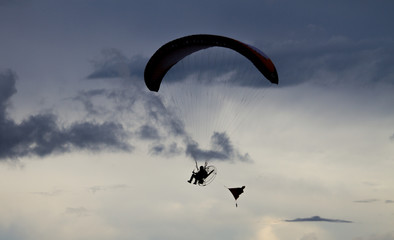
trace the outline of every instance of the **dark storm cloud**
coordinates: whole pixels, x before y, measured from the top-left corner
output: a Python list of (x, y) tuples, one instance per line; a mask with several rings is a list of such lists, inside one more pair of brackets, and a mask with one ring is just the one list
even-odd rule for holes
[(252, 161), (248, 154), (243, 155), (238, 152), (233, 146), (230, 139), (226, 133), (222, 133), (214, 132), (211, 138), (211, 150), (204, 150), (200, 148), (198, 143), (193, 141), (188, 141), (186, 149), (186, 154), (190, 156), (195, 160), (206, 160), (204, 161), (213, 160), (232, 160), (236, 159), (242, 161)]
[(223, 152), (232, 153), (234, 152), (234, 149), (227, 134), (215, 132), (212, 137), (212, 145), (222, 150)]
[(79, 123), (75, 123), (62, 131), (65, 136), (65, 140), (63, 140), (66, 144), (70, 143), (77, 148), (93, 150), (99, 150), (103, 147), (108, 147), (125, 151), (129, 151), (133, 148), (126, 142), (127, 134), (123, 128), (123, 126), (119, 124), (111, 122), (105, 122), (101, 124), (86, 122)]
[(161, 155), (165, 152), (166, 146), (163, 144), (157, 144), (153, 146), (150, 149), (150, 153), (154, 155)]
[(283, 220), (286, 222), (327, 222), (344, 223), (352, 223), (352, 221), (343, 220), (337, 219), (332, 219), (322, 218), (318, 216), (312, 216), (314, 217), (304, 218), (298, 218), (290, 220)]
[(56, 116), (51, 114), (33, 115), (18, 124), (8, 120), (2, 122), (0, 142), (0, 158), (16, 158), (31, 155), (36, 155), (42, 157), (55, 153), (67, 152), (73, 149), (85, 149), (93, 151), (97, 151), (105, 148), (114, 149), (125, 151), (129, 151), (133, 149), (125, 140), (126, 134), (122, 126), (115, 123), (107, 122), (100, 124), (87, 122), (75, 123), (68, 127), (64, 128), (59, 127)]
[(71, 151), (73, 149), (84, 149), (94, 151), (105, 149), (111, 149), (125, 151), (132, 151), (132, 146), (126, 142), (127, 134), (122, 125), (112, 122), (97, 123), (91, 122), (75, 122), (66, 127), (60, 126), (57, 120), (57, 116), (49, 113), (32, 115), (25, 119), (21, 123), (17, 123), (8, 117), (6, 110), (10, 98), (16, 91), (15, 85), (16, 79), (16, 75), (9, 70), (4, 72), (0, 73), (0, 152), (0, 159), (12, 159), (32, 155), (43, 157), (53, 153), (59, 153)]
[(149, 125), (142, 125), (137, 131), (137, 135), (138, 135), (140, 139), (147, 140), (155, 140), (160, 139), (160, 136), (158, 131), (157, 128), (154, 127)]
[(394, 134), (390, 136), (390, 140), (393, 141), (394, 141)]
[(176, 143), (174, 141), (173, 143), (167, 144), (161, 143), (155, 144), (152, 146), (150, 148), (149, 153), (153, 155), (159, 155), (169, 157), (175, 156), (184, 153), (184, 149)]
[(229, 156), (224, 152), (212, 150), (206, 150), (200, 149), (199, 144), (196, 142), (192, 142), (187, 145), (186, 154), (190, 156), (195, 160), (203, 160), (207, 161), (213, 159), (223, 160), (228, 159)]
[(360, 86), (373, 83), (384, 82), (394, 84), (394, 80), (392, 77), (394, 73), (392, 66), (394, 62), (394, 55), (393, 40), (373, 39), (368, 39), (356, 40), (343, 36), (326, 36), (323, 38), (299, 38), (291, 41), (279, 43), (273, 43), (271, 53), (275, 58), (278, 65), (278, 71), (280, 78), (279, 86), (283, 86), (299, 84), (305, 82), (312, 82), (324, 85), (354, 84), (352, 86)]

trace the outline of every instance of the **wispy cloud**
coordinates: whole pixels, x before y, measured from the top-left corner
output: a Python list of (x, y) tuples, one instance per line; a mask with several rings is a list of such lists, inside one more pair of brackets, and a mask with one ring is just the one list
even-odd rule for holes
[(80, 217), (85, 216), (89, 216), (90, 212), (89, 210), (84, 207), (68, 207), (67, 209), (66, 207), (65, 213), (67, 214), (74, 215)]
[(362, 199), (364, 200), (359, 200), (353, 201), (356, 203), (371, 203), (379, 201), (379, 199)]
[(372, 203), (379, 202), (383, 202), (387, 204), (389, 204), (394, 203), (394, 200), (388, 200), (390, 199), (383, 201), (382, 201), (378, 199), (367, 199), (363, 200), (358, 200), (353, 202), (358, 203)]
[(88, 191), (92, 193), (96, 193), (100, 191), (120, 190), (128, 189), (129, 187), (128, 185), (124, 184), (114, 184), (116, 185), (99, 186), (93, 186), (88, 188)]
[(184, 148), (175, 142), (174, 142), (166, 144), (162, 143), (153, 144), (150, 148), (149, 152), (154, 155), (159, 155), (169, 157), (175, 156), (184, 153)]
[(335, 219), (322, 218), (318, 216), (312, 216), (314, 217), (304, 218), (299, 218), (288, 220), (283, 220), (286, 222), (327, 222), (344, 223), (352, 223), (352, 221), (345, 220)]
[(140, 139), (149, 140), (155, 140), (160, 139), (160, 135), (158, 129), (153, 126), (149, 125), (150, 124), (146, 124), (137, 129), (137, 134)]
[(97, 97), (107, 94), (107, 90), (103, 89), (93, 89), (95, 90), (81, 91), (72, 99), (75, 101), (81, 102), (83, 105), (85, 110), (88, 114), (95, 115), (101, 114), (104, 110), (102, 108), (98, 107), (94, 104), (93, 103), (92, 99), (95, 97)]
[(44, 196), (49, 196), (49, 197), (61, 195), (60, 194), (64, 191), (60, 190), (52, 190), (54, 191), (42, 192), (31, 192), (31, 194), (39, 195)]
[(114, 48), (109, 48), (107, 49), (103, 49), (100, 57), (92, 61), (95, 69), (92, 73), (88, 75), (87, 79), (107, 78), (111, 78), (128, 76), (135, 76), (139, 77), (143, 76), (144, 68), (146, 63), (148, 59), (141, 56), (134, 56), (133, 58), (129, 59), (118, 50)]
[[(271, 51), (274, 56), (278, 59), (278, 65), (287, 67), (281, 69), (280, 75), (282, 80), (280, 86), (294, 85), (306, 82), (312, 82), (324, 85), (337, 85), (350, 83), (354, 86), (359, 86), (379, 82), (393, 83), (392, 77), (394, 73), (390, 66), (393, 61), (393, 44), (392, 40), (376, 39), (369, 39), (357, 41), (344, 36), (330, 36), (322, 34), (324, 36), (313, 37), (291, 41), (273, 43)], [(346, 76), (346, 82), (342, 81)]]

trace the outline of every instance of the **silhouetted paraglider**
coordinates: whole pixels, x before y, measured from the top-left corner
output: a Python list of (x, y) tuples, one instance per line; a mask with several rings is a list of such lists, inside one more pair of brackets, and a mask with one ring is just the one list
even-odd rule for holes
[[(257, 48), (253, 46), (234, 39), (222, 36), (206, 34), (197, 34), (179, 38), (171, 41), (160, 47), (152, 56), (149, 60), (145, 68), (144, 75), (145, 84), (150, 91), (158, 92), (160, 88), (163, 79), (169, 70), (175, 65), (183, 59), (196, 52), (213, 47), (219, 47), (232, 50), (243, 56), (254, 65), (254, 66), (269, 83), (278, 84), (279, 79), (277, 71), (274, 64), (267, 55)], [(197, 172), (193, 171), (192, 175), (188, 181), (190, 184), (194, 179), (193, 183), (201, 186), (205, 186), (211, 182), (212, 182), (216, 175), (216, 168), (210, 164), (208, 167), (206, 162), (204, 166), (198, 166), (196, 161)], [(234, 197), (237, 206), (237, 200), (242, 193), (244, 192), (245, 186), (234, 188), (228, 188)], [(247, 82), (248, 78), (244, 80)]]
[(198, 167), (197, 161), (196, 163), (196, 167), (198, 171), (196, 173), (193, 169), (190, 179), (187, 181), (190, 183), (194, 180), (193, 184), (197, 184), (201, 186), (205, 186), (212, 182), (214, 178), (215, 178), (217, 173), (216, 168), (212, 165), (208, 165), (207, 161), (205, 164), (206, 165)]

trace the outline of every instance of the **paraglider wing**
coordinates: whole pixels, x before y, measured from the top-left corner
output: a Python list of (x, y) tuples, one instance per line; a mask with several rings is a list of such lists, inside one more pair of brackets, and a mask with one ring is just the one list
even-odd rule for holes
[(164, 76), (174, 65), (185, 57), (195, 52), (212, 47), (222, 47), (231, 49), (241, 54), (251, 61), (254, 65), (271, 83), (278, 84), (278, 75), (275, 67), (271, 60), (260, 50), (252, 46), (230, 38), (221, 36), (204, 34), (200, 34), (198, 35), (191, 35), (176, 39), (167, 43), (158, 49), (149, 60), (145, 68), (144, 75), (145, 82), (148, 89), (155, 92), (159, 91), (160, 85)]

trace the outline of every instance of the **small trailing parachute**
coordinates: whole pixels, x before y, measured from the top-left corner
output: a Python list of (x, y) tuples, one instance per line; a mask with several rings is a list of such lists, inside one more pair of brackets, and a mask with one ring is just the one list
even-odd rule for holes
[(212, 47), (221, 47), (231, 49), (246, 57), (259, 71), (262, 74), (273, 84), (278, 84), (278, 75), (275, 67), (272, 61), (260, 50), (252, 46), (234, 39), (222, 36), (203, 34), (196, 35), (192, 35), (179, 38), (165, 44), (155, 52), (148, 62), (145, 68), (144, 75), (145, 83), (149, 90), (158, 92), (163, 78), (172, 67), (181, 60), (191, 54), (198, 51)]
[(236, 207), (238, 206), (237, 204), (237, 200), (242, 193), (244, 192), (245, 186), (241, 186), (243, 187), (232, 188), (228, 188), (229, 190), (232, 194), (236, 202)]

